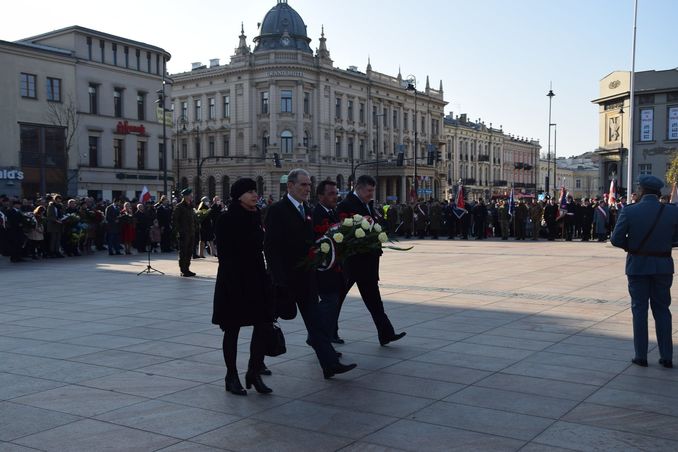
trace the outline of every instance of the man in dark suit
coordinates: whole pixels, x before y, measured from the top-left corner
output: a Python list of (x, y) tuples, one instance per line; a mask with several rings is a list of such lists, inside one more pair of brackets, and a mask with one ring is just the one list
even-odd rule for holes
[(12, 208), (7, 210), (6, 214), (7, 222), (7, 234), (9, 249), (10, 261), (15, 263), (23, 261), (22, 255), (25, 239), (25, 235), (23, 232), (23, 214), (21, 211), (21, 199), (15, 198), (12, 202)]
[[(347, 283), (344, 295), (340, 301), (339, 311), (347, 293), (353, 285), (357, 285), (363, 300), (372, 317), (378, 332), (379, 341), (382, 346), (400, 339), (405, 336), (405, 332), (396, 334), (392, 325), (385, 312), (378, 285), (379, 277), (379, 262), (382, 252), (380, 251), (355, 255), (347, 259), (346, 266)], [(355, 190), (346, 197), (337, 207), (340, 218), (357, 214), (371, 217), (379, 223), (382, 219), (379, 213), (374, 207), (373, 201), (376, 183), (375, 179), (368, 175), (364, 175), (357, 178)]]
[(672, 340), (672, 319), (669, 307), (671, 303), (671, 288), (673, 280), (674, 264), (671, 252), (673, 245), (678, 242), (678, 207), (672, 204), (660, 204), (659, 199), (664, 182), (654, 176), (649, 175), (640, 177), (640, 202), (622, 209), (610, 239), (613, 246), (623, 248), (627, 253), (625, 272), (628, 280), (628, 288), (631, 299), (631, 309), (633, 316), (633, 328), (635, 355), (631, 362), (642, 367), (647, 367), (648, 339), (648, 303), (651, 308), (655, 322), (657, 341), (660, 356), (659, 364), (667, 368), (672, 368), (673, 345)]
[(310, 207), (306, 204), (311, 188), (310, 174), (302, 169), (295, 169), (288, 174), (287, 193), (280, 201), (268, 207), (265, 223), (266, 234), (264, 241), (264, 250), (272, 280), (279, 302), (287, 306), (296, 304), (309, 334), (310, 344), (314, 349), (323, 370), (324, 377), (328, 379), (335, 375), (349, 371), (356, 367), (356, 364), (343, 365), (339, 360), (330, 340), (330, 333), (323, 327), (321, 312), (319, 308), (315, 270), (305, 268), (301, 265), (315, 241)]

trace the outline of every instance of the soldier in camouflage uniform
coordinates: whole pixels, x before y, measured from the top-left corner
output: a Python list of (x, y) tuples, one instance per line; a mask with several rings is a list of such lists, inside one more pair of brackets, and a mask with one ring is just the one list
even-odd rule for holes
[(532, 240), (538, 240), (539, 234), (540, 229), (541, 231), (541, 224), (543, 216), (543, 208), (540, 201), (535, 203), (531, 203), (531, 205), (529, 208), (529, 215), (532, 222)]
[(173, 212), (172, 217), (172, 224), (173, 230), (177, 232), (179, 248), (179, 265), (182, 276), (189, 277), (195, 276), (195, 273), (191, 272), (189, 268), (195, 244), (195, 233), (196, 215), (192, 205), (192, 191), (189, 187), (181, 191), (182, 201), (178, 203)]

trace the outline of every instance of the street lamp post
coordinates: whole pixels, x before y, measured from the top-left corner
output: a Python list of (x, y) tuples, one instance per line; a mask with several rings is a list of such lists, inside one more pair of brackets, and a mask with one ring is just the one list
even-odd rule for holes
[(200, 127), (198, 123), (196, 126), (196, 139), (195, 143), (196, 147), (196, 182), (195, 180), (196, 198), (201, 197), (201, 163), (200, 165), (201, 157), (201, 150)]
[(557, 196), (557, 185), (556, 187), (557, 179), (557, 174), (556, 176), (557, 168), (557, 125), (558, 124), (554, 123), (553, 124), (549, 124), (554, 127), (554, 146), (553, 151), (554, 149), (553, 156), (554, 163), (553, 166), (553, 182), (554, 196)]
[[(619, 165), (620, 183), (622, 179), (621, 175), (624, 173), (622, 173), (624, 153), (623, 132), (623, 120), (624, 110), (622, 105), (619, 111), (620, 117), (620, 161)], [(627, 187), (631, 187), (627, 180)], [(626, 194), (628, 198), (628, 190)], [(621, 190), (621, 187), (618, 188)]]
[(409, 75), (406, 90), (414, 92), (414, 102), (415, 106), (414, 117), (414, 153), (413, 157), (414, 165), (414, 180), (415, 202), (418, 198), (418, 177), (417, 172), (418, 148), (417, 150), (418, 142), (418, 119), (417, 100), (416, 77), (413, 75)]
[[(548, 131), (547, 154), (547, 175), (545, 183), (545, 193), (548, 194), (550, 193), (550, 160), (551, 138), (551, 130), (552, 122), (551, 118), (552, 104), (552, 99), (555, 95), (552, 89), (550, 89), (546, 96), (549, 97), (549, 104)], [(555, 179), (554, 181), (554, 188), (555, 186)]]

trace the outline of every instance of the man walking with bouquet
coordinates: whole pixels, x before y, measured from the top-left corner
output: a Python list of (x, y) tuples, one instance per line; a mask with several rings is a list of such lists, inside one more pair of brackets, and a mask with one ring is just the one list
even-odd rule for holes
[[(400, 339), (405, 336), (405, 332), (396, 334), (390, 321), (385, 312), (378, 285), (379, 277), (379, 263), (382, 250), (354, 255), (345, 260), (345, 268), (347, 282), (344, 294), (341, 298), (339, 304), (338, 315), (346, 295), (354, 284), (357, 284), (361, 296), (374, 321), (378, 334), (379, 342), (383, 346)], [(368, 175), (362, 175), (357, 179), (355, 189), (338, 205), (337, 210), (340, 217), (350, 217), (356, 214), (363, 216), (369, 216), (373, 218), (375, 223), (379, 223), (382, 219), (379, 213), (374, 207), (373, 201), (376, 183), (375, 179)]]

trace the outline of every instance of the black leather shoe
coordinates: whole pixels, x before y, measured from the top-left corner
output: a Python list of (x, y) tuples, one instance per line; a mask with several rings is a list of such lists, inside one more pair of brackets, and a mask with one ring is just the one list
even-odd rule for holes
[(264, 394), (273, 393), (272, 389), (266, 386), (263, 381), (260, 373), (248, 372), (245, 377), (246, 383), (246, 388), (249, 389), (254, 386), (257, 392)]
[(389, 338), (383, 339), (380, 338), (379, 341), (381, 346), (384, 346), (392, 342), (399, 340), (404, 337), (407, 333), (405, 332), (400, 332), (402, 333), (395, 334)]
[(192, 277), (196, 275), (194, 272), (188, 271), (187, 272), (183, 272), (182, 275), (182, 276), (187, 277)]
[(259, 372), (261, 375), (270, 376), (272, 375), (272, 371), (266, 367), (264, 366)]
[(666, 368), (673, 368), (672, 360), (659, 359), (659, 364)]
[(339, 362), (338, 364), (331, 368), (323, 368), (323, 374), (325, 379), (330, 379), (335, 375), (345, 373), (357, 367), (357, 364), (354, 363), (346, 365)]
[(232, 376), (228, 374), (225, 379), (225, 390), (232, 393), (232, 394), (244, 396), (247, 395), (247, 391), (243, 388), (237, 374)]
[(337, 336), (333, 338), (332, 338), (331, 342), (335, 344), (343, 344), (346, 342), (343, 339)]
[(641, 367), (648, 367), (648, 364), (647, 359), (635, 358), (631, 359), (632, 363)]
[(338, 358), (343, 356), (344, 355), (340, 352), (336, 352), (335, 350), (336, 355)]

